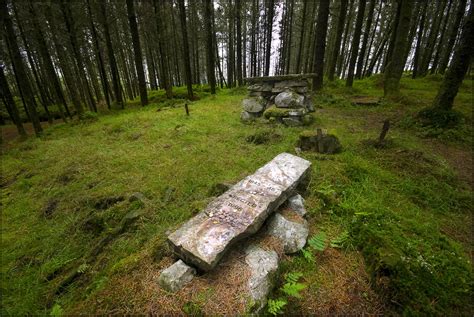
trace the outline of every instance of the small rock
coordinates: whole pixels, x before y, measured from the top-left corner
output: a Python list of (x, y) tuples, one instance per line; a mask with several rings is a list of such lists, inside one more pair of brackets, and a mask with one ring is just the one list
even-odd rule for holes
[(308, 92), (308, 87), (306, 86), (302, 86), (304, 87), (295, 87), (294, 90), (298, 93), (303, 94)]
[(275, 98), (275, 103), (276, 107), (281, 108), (304, 108), (304, 96), (303, 96), (291, 91), (286, 91), (279, 93)]
[(288, 116), (293, 117), (301, 117), (305, 115), (306, 113), (307, 112), (303, 109), (301, 108), (299, 109), (292, 109), (289, 111), (288, 112)]
[(289, 254), (294, 253), (300, 250), (305, 246), (309, 231), (308, 225), (306, 220), (304, 220), (304, 224), (293, 222), (286, 219), (279, 213), (275, 213), (273, 217), (269, 220), (268, 229), (267, 229), (269, 234), (283, 241), (284, 247), (284, 253)]
[(171, 292), (175, 292), (179, 290), (187, 283), (191, 281), (196, 273), (196, 270), (186, 264), (181, 260), (179, 260), (164, 270), (160, 275), (158, 281), (159, 285), (164, 289)]
[(265, 101), (266, 100), (261, 97), (256, 98), (247, 98), (242, 101), (243, 110), (250, 113), (257, 113), (262, 112), (265, 108), (266, 101)]
[(304, 199), (301, 195), (297, 194), (288, 199), (288, 207), (293, 210), (301, 216), (305, 216), (307, 212), (304, 206), (305, 199), (304, 201)]
[(325, 154), (334, 154), (339, 152), (343, 149), (338, 139), (335, 135), (322, 133), (321, 135), (317, 135), (317, 133), (313, 131), (303, 131), (300, 135), (298, 145), (303, 151), (310, 150)]
[(302, 126), (303, 124), (302, 119), (301, 121), (300, 117), (289, 117), (287, 118), (282, 118), (282, 120), (285, 125), (293, 127), (298, 126)]
[(252, 302), (254, 302), (253, 311), (258, 312), (266, 305), (267, 297), (272, 287), (272, 274), (275, 273), (278, 268), (278, 264), (279, 260), (278, 255), (274, 250), (267, 251), (255, 245), (250, 245), (246, 250), (246, 254), (245, 261), (249, 267), (251, 275), (248, 281), (248, 287)]
[(246, 111), (242, 111), (240, 117), (241, 121), (246, 122), (250, 122), (255, 120), (257, 116), (256, 116), (253, 114)]

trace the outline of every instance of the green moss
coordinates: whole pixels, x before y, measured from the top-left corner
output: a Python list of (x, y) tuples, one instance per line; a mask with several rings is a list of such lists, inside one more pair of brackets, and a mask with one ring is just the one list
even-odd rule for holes
[(264, 117), (268, 119), (272, 117), (277, 118), (288, 116), (288, 115), (291, 110), (292, 109), (282, 108), (277, 108), (276, 106), (272, 106), (270, 107), (264, 111)]

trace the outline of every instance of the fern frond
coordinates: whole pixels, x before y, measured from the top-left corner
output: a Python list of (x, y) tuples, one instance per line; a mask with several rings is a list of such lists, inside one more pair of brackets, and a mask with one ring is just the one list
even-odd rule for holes
[(267, 303), (268, 307), (268, 309), (267, 309), (269, 313), (275, 316), (282, 313), (283, 312), (283, 308), (287, 303), (287, 301), (283, 299), (279, 299), (273, 300), (274, 299), (269, 299)]
[(309, 246), (315, 250), (321, 252), (325, 250), (326, 246), (326, 234), (323, 232), (321, 232), (314, 236), (310, 239), (308, 241)]

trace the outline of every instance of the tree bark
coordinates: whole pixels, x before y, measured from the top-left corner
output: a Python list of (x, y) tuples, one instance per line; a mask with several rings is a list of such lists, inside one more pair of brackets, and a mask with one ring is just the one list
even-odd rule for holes
[(453, 106), (453, 102), (458, 92), (460, 86), (469, 67), (472, 57), (474, 54), (474, 7), (471, 6), (467, 17), (463, 26), (460, 40), (453, 57), (452, 62), (439, 89), (438, 93), (433, 102), (432, 108), (447, 111), (451, 110)]
[(241, 14), (241, 0), (235, 0), (235, 5), (236, 27), (236, 36), (237, 63), (236, 61), (237, 67), (237, 81), (239, 86), (243, 86), (242, 65), (242, 35)]
[(336, 33), (336, 37), (335, 39), (332, 53), (330, 55), (328, 71), (328, 79), (333, 82), (335, 73), (337, 60), (339, 55), (344, 27), (347, 10), (348, 0), (341, 0), (337, 28)]
[(142, 58), (141, 48), (136, 17), (135, 12), (134, 4), (133, 0), (126, 0), (129, 23), (133, 46), (135, 64), (138, 80), (141, 105), (144, 106), (148, 104), (148, 99)]
[(194, 99), (193, 95), (192, 78), (190, 60), (189, 48), (187, 32), (186, 15), (184, 0), (178, 0), (178, 5), (180, 14), (180, 18), (181, 28), (182, 34), (183, 44), (185, 73), (185, 79), (187, 87), (188, 97), (189, 101)]
[(100, 7), (102, 25), (104, 32), (105, 41), (107, 50), (108, 58), (112, 76), (112, 82), (114, 93), (116, 103), (124, 110), (124, 103), (122, 93), (121, 81), (113, 46), (109, 29), (107, 10), (105, 1), (99, 1)]
[(313, 91), (318, 91), (322, 89), (323, 85), (324, 61), (325, 50), (326, 42), (327, 29), (329, 13), (329, 8), (330, 0), (321, 0), (319, 5), (315, 35), (314, 63), (314, 68), (315, 77), (313, 77)]
[(214, 10), (212, 0), (204, 0), (204, 18), (206, 37), (206, 49), (207, 71), (208, 82), (211, 89), (211, 94), (215, 94), (216, 92), (215, 62), (215, 58), (213, 38), (212, 17), (212, 10)]
[(363, 65), (365, 54), (367, 47), (369, 37), (373, 18), (373, 15), (375, 7), (375, 0), (371, 0), (369, 6), (364, 34), (362, 45), (358, 56), (357, 68), (355, 78), (359, 80), (362, 76), (363, 70)]
[(359, 0), (359, 5), (354, 34), (352, 45), (351, 55), (348, 69), (348, 73), (346, 81), (346, 87), (352, 87), (353, 83), (354, 75), (354, 70), (358, 55), (359, 51), (359, 45), (361, 33), (362, 25), (364, 17), (365, 8), (366, 4), (366, 0)]
[(403, 71), (406, 60), (405, 59), (405, 53), (410, 25), (410, 18), (411, 20), (413, 2), (410, 0), (401, 0), (400, 7), (400, 20), (397, 25), (396, 34), (397, 34), (393, 49), (392, 56), (386, 67), (384, 75), (384, 95), (388, 97), (399, 93), (399, 84)]
[(439, 66), (439, 73), (444, 74), (449, 61), (450, 56), (454, 46), (461, 22), (465, 11), (466, 5), (467, 0), (459, 0), (458, 6), (454, 22), (452, 26), (450, 34), (448, 38), (448, 42), (445, 48), (444, 53), (440, 61)]
[(15, 124), (19, 134), (22, 136), (26, 136), (26, 132), (23, 126), (19, 113), (18, 109), (15, 103), (5, 77), (4, 70), (4, 66), (0, 64), (0, 93), (1, 97), (4, 102), (8, 112), (14, 124)]
[(28, 113), (33, 125), (35, 133), (37, 136), (41, 135), (42, 129), (35, 107), (35, 96), (34, 96), (26, 74), (25, 66), (23, 62), (15, 35), (12, 21), (8, 11), (6, 0), (0, 0), (0, 12), (2, 32), (6, 40), (7, 45), (10, 52), (12, 62), (21, 91), (22, 91)]
[(270, 71), (271, 49), (272, 34), (273, 28), (274, 6), (274, 0), (266, 0), (268, 1), (267, 10), (267, 14), (266, 31), (267, 37), (266, 35), (265, 54), (265, 65), (264, 76), (268, 76)]

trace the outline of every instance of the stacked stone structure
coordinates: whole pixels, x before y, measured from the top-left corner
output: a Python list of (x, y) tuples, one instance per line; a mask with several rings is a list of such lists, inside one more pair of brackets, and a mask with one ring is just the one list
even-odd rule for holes
[(243, 110), (241, 116), (241, 121), (250, 121), (262, 116), (269, 120), (280, 122), (288, 126), (297, 126), (310, 124), (314, 118), (308, 113), (314, 112), (314, 106), (311, 100), (310, 91), (310, 80), (314, 74), (298, 74), (292, 75), (247, 78), (248, 88), (249, 93), (247, 98), (242, 101)]

